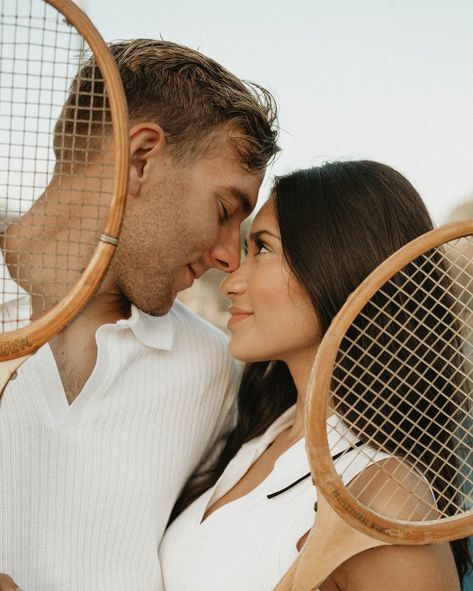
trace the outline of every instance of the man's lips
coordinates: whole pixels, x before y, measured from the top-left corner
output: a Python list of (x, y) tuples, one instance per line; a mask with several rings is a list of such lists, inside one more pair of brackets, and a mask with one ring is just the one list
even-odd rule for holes
[(248, 318), (253, 315), (253, 312), (234, 306), (231, 306), (229, 309), (231, 316), (227, 324), (228, 328), (229, 327), (243, 320)]

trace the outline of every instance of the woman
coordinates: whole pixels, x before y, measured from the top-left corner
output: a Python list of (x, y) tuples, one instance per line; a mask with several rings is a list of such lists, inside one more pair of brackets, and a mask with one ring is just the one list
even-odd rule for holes
[[(165, 591), (271, 591), (296, 558), (314, 521), (315, 490), (310, 478), (300, 479), (309, 472), (303, 437), (304, 398), (309, 374), (318, 346), (333, 317), (357, 285), (390, 254), (412, 239), (432, 228), (432, 223), (420, 197), (410, 183), (392, 168), (373, 162), (363, 161), (327, 164), (322, 167), (299, 171), (277, 180), (271, 197), (256, 217), (249, 232), (247, 255), (240, 268), (226, 278), (221, 289), (231, 300), (229, 328), (232, 334), (230, 349), (235, 358), (248, 362), (240, 389), (238, 422), (212, 471), (197, 484), (184, 491), (174, 515), (187, 508), (170, 525), (160, 550)], [(321, 591), (349, 590), (354, 591), (443, 591), (460, 589), (459, 581), (471, 562), (465, 540), (450, 544), (415, 547), (385, 547), (360, 553), (338, 568), (320, 587)], [(354, 473), (361, 473), (366, 465), (358, 464)], [(374, 462), (387, 457), (380, 451)]]

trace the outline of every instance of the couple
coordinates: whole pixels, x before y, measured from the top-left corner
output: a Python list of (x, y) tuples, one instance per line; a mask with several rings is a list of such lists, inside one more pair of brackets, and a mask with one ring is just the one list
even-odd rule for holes
[[(135, 40), (110, 47), (121, 72), (129, 107), (131, 155), (127, 209), (117, 252), (102, 286), (79, 318), (23, 365), (0, 401), (0, 572), (0, 591), (121, 591), (271, 591), (295, 559), (313, 523), (315, 490), (309, 478), (271, 499), (267, 496), (282, 490), (309, 471), (303, 440), (304, 393), (315, 352), (329, 323), (354, 287), (390, 253), (433, 226), (418, 194), (404, 178), (386, 165), (363, 161), (328, 164), (277, 178), (270, 197), (254, 220), (247, 237), (247, 254), (240, 266), (240, 223), (254, 209), (266, 166), (277, 151), (274, 102), (267, 90), (243, 83), (212, 60), (185, 47), (163, 41)], [(421, 547), (390, 547), (368, 551), (347, 561), (323, 583), (321, 590), (455, 590), (470, 561), (465, 541)], [(230, 354), (248, 363), (239, 386), (238, 368), (227, 352), (224, 337), (175, 301), (176, 294), (212, 266), (229, 272), (221, 288), (231, 303)], [(84, 352), (80, 364), (75, 351), (79, 341)], [(238, 388), (238, 411), (235, 421), (234, 402)]]

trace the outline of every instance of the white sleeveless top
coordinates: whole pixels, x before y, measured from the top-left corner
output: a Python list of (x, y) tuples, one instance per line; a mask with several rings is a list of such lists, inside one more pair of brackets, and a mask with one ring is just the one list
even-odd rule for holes
[[(281, 490), (310, 472), (303, 439), (298, 441), (278, 458), (272, 471), (264, 481), (247, 494), (219, 508), (201, 523), (205, 511), (235, 485), (276, 437), (293, 423), (295, 415), (295, 405), (274, 422), (264, 434), (244, 444), (229, 464), (214, 487), (208, 490), (185, 510), (168, 528), (160, 548), (160, 557), (165, 591), (272, 591), (297, 556), (296, 542), (313, 526), (316, 491), (310, 476), (269, 500), (267, 495)], [(346, 470), (344, 480), (349, 481), (372, 462), (387, 458), (386, 454), (373, 452), (371, 460), (365, 454), (359, 454), (355, 449), (339, 458)], [(348, 438), (355, 444), (358, 440), (350, 434), (342, 440), (331, 428), (341, 422), (332, 415), (328, 421), (329, 441), (332, 457), (349, 447)]]

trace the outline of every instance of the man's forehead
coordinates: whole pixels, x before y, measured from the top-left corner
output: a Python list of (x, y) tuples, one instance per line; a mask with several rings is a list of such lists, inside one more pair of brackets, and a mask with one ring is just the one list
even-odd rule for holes
[(234, 165), (255, 178), (261, 184), (265, 176), (266, 168), (249, 170), (244, 156), (245, 150), (244, 146), (246, 140), (243, 132), (232, 125), (219, 127), (209, 133), (207, 137), (207, 145), (205, 151), (205, 155), (212, 157), (218, 156), (224, 157), (233, 162)]
[(235, 141), (229, 134), (227, 130), (221, 128), (212, 133), (212, 140), (202, 158), (208, 161), (214, 169), (216, 190), (224, 193), (240, 202), (242, 210), (248, 216), (256, 206), (259, 191), (265, 176), (265, 170), (248, 170), (245, 162), (236, 145)]

